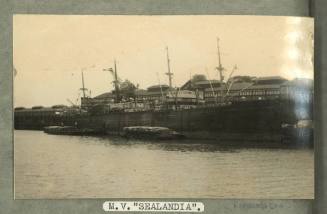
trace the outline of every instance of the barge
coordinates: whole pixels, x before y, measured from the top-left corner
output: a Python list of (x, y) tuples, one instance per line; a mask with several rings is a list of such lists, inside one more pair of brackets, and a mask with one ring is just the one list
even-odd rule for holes
[(48, 134), (59, 135), (99, 135), (103, 133), (101, 131), (88, 128), (79, 128), (71, 126), (46, 126), (48, 127), (44, 127), (44, 132)]

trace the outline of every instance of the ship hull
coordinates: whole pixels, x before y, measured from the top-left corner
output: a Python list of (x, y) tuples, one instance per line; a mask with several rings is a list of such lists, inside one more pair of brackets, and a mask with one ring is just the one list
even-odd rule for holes
[(156, 126), (165, 127), (177, 131), (189, 138), (196, 139), (209, 139), (224, 140), (247, 141), (281, 141), (282, 135), (281, 124), (286, 123), (294, 123), (299, 120), (298, 115), (294, 114), (295, 104), (288, 104), (278, 101), (261, 101), (259, 102), (248, 102), (231, 104), (231, 105), (178, 110), (163, 111), (135, 112), (120, 112), (103, 115), (96, 115), (84, 118), (80, 118), (78, 122), (83, 126), (90, 126), (91, 123), (94, 129), (102, 129), (109, 134), (119, 134), (124, 127), (135, 126)]
[[(281, 100), (264, 100), (266, 101), (246, 102), (236, 103), (228, 105), (188, 109), (157, 111), (127, 112), (113, 112), (105, 114), (90, 115), (66, 117), (57, 118), (52, 121), (42, 121), (42, 123), (18, 123), (14, 125), (21, 129), (32, 127), (36, 129), (39, 127), (62, 124), (67, 125), (76, 125), (81, 128), (88, 128), (101, 131), (108, 134), (120, 134), (124, 127), (135, 126), (154, 126), (165, 127), (178, 132), (189, 138), (196, 139), (206, 139), (244, 141), (262, 141), (267, 142), (271, 141), (278, 142), (282, 141), (282, 132), (281, 128), (283, 123), (287, 123), (294, 124), (300, 117), (296, 112), (296, 108), (298, 108), (298, 104), (279, 101)], [(305, 117), (312, 119), (312, 108), (308, 105), (303, 107), (307, 112)]]

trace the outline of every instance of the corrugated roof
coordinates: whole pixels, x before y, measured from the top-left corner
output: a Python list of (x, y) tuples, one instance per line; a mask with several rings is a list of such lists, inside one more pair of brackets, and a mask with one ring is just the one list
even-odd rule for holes
[(148, 91), (143, 89), (139, 89), (135, 91), (135, 95), (145, 95), (149, 92)]
[(231, 90), (240, 90), (245, 89), (251, 86), (252, 85), (254, 84), (250, 82), (237, 82), (233, 84), (232, 85), (230, 89)]
[[(245, 82), (236, 82), (238, 83), (234, 83), (233, 86), (232, 84), (230, 90), (241, 90), (247, 88), (252, 85), (253, 85), (253, 83)], [(226, 90), (228, 89), (228, 85), (223, 85), (220, 87), (214, 87), (213, 89), (216, 90)], [(211, 88), (207, 88), (206, 91), (212, 91), (212, 90)]]
[(213, 84), (219, 84), (217, 83), (221, 84), (221, 81), (217, 80), (201, 80), (203, 81), (198, 81), (192, 84), (199, 85), (205, 85), (210, 84), (208, 85)]
[(116, 96), (110, 92), (106, 92), (106, 93), (101, 94), (93, 98), (96, 99), (102, 99), (109, 98), (113, 98)]
[(253, 85), (248, 88), (250, 89), (279, 89), (281, 85), (282, 84), (264, 84), (262, 85)]
[(148, 90), (151, 89), (149, 90), (153, 89), (157, 89), (164, 88), (164, 89), (169, 88), (169, 86), (165, 84), (161, 84), (163, 85), (154, 85), (147, 88)]
[[(235, 83), (231, 86), (230, 90), (243, 90), (250, 89), (248, 90), (257, 89), (276, 89), (280, 88), (281, 84), (269, 84), (259, 85), (255, 85), (252, 83), (246, 82), (243, 82), (239, 83)], [(227, 90), (228, 88), (228, 86), (224, 86), (220, 87), (216, 87), (212, 88), (216, 91), (219, 90)], [(212, 89), (210, 88), (208, 88), (204, 91), (212, 91)]]
[[(161, 91), (149, 91), (143, 90), (145, 91), (139, 91), (135, 93), (137, 96), (146, 96), (157, 95), (161, 96)], [(165, 93), (167, 92), (163, 91), (164, 94), (167, 94)]]
[(260, 81), (273, 80), (282, 80), (286, 81), (288, 80), (284, 78), (279, 76), (268, 76), (266, 77), (258, 77), (254, 80), (256, 81)]

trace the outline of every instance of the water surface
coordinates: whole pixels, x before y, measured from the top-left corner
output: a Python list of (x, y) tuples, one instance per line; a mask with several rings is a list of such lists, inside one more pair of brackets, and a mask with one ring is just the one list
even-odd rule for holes
[(50, 198), (166, 198), (268, 198), (287, 199), (285, 198), (308, 199), (313, 198), (314, 175), (313, 149), (263, 149), (227, 148), (205, 142), (193, 141), (182, 141), (156, 142), (107, 137), (67, 136), (49, 135), (39, 131), (15, 131), (14, 145), (15, 149), (15, 197), (19, 199)]

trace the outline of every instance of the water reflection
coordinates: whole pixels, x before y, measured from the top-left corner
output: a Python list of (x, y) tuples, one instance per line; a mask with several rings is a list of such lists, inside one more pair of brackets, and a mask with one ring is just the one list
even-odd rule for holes
[(151, 150), (179, 151), (180, 152), (218, 152), (216, 151), (223, 152), (237, 152), (238, 148), (234, 146), (222, 145), (218, 142), (213, 140), (192, 140), (188, 139), (180, 140), (151, 140), (129, 139), (117, 136), (103, 136), (101, 137), (82, 137), (85, 139), (89, 139), (85, 142), (90, 143), (95, 143), (93, 142), (101, 143), (106, 146), (129, 147), (135, 146), (144, 147)]
[(129, 139), (118, 136), (100, 136), (96, 137), (92, 136), (80, 136), (81, 139), (85, 140), (85, 143), (100, 143), (106, 146), (129, 147), (133, 146), (144, 147), (151, 150), (179, 151), (182, 152), (232, 152), (236, 153), (241, 150), (254, 149), (258, 149), (263, 150), (268, 149), (308, 149), (305, 147), (301, 147), (297, 145), (293, 145), (274, 143), (264, 144), (260, 142), (246, 142), (224, 141), (224, 142), (217, 140), (190, 139), (176, 140), (161, 140), (139, 139)]

